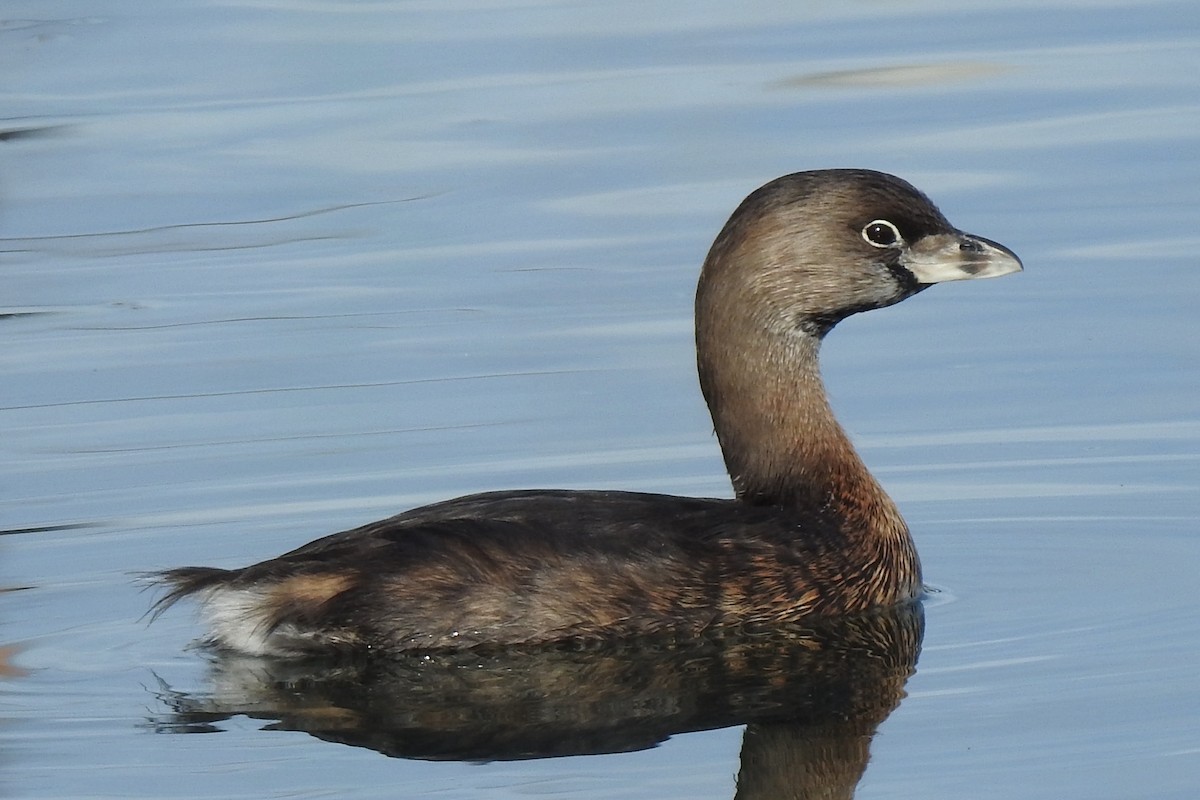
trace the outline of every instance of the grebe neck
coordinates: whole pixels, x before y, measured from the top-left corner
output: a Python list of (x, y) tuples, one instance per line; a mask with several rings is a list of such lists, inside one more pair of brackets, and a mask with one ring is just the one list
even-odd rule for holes
[(869, 471), (833, 414), (819, 370), (820, 333), (797, 329), (769, 336), (769, 345), (764, 348), (760, 331), (757, 357), (711, 357), (707, 347), (700, 350), (701, 385), (713, 416), (715, 429), (738, 500), (751, 504), (796, 508), (834, 523), (845, 531), (907, 538), (908, 531), (895, 505)]

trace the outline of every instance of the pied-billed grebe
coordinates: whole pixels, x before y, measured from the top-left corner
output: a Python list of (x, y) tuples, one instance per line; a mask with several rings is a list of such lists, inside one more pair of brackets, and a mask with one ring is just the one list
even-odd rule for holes
[(956, 230), (924, 194), (894, 176), (865, 169), (800, 172), (774, 180), (747, 196), (725, 225), (705, 259), (696, 295), (695, 320), (700, 383), (735, 491), (733, 501), (611, 491), (513, 491), (479, 494), (438, 503), (320, 539), (272, 559), (237, 570), (184, 566), (161, 573), (169, 592), (158, 603), (159, 610), (188, 595), (200, 599), (214, 646), (258, 655), (299, 656), (349, 650), (388, 652), (556, 642), (667, 633), (686, 638), (714, 628), (790, 622), (810, 615), (851, 613), (911, 600), (922, 592), (920, 564), (907, 527), (893, 502), (864, 466), (830, 409), (818, 369), (819, 343), (834, 325), (853, 313), (891, 305), (937, 282), (1004, 275), (1022, 269), (1016, 254), (994, 242)]

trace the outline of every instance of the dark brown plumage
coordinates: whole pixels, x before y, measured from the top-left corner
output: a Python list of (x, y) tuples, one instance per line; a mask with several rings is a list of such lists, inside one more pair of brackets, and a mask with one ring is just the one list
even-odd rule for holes
[(957, 231), (924, 195), (896, 177), (865, 170), (829, 170), (786, 175), (750, 194), (729, 219), (705, 260), (696, 297), (698, 371), (737, 498), (726, 500), (601, 491), (526, 491), (480, 494), (439, 503), (312, 542), (287, 554), (236, 571), (188, 566), (161, 574), (169, 588), (159, 610), (190, 594), (200, 598), (209, 619), (213, 645), (244, 652), (288, 656), (344, 650), (397, 651), (542, 643), (666, 633), (687, 638), (711, 628), (787, 622), (807, 616), (849, 613), (911, 600), (921, 592), (920, 564), (907, 527), (894, 504), (864, 466), (831, 412), (819, 374), (818, 351), (823, 335), (849, 314), (893, 304), (939, 281), (1006, 274), (1021, 269), (1017, 257), (999, 244)]

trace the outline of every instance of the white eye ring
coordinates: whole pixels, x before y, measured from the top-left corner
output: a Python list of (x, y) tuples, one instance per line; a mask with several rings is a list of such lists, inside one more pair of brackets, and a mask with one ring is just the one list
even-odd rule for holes
[(862, 238), (870, 245), (877, 248), (888, 248), (905, 243), (896, 225), (887, 220), (877, 219), (868, 223), (861, 231)]

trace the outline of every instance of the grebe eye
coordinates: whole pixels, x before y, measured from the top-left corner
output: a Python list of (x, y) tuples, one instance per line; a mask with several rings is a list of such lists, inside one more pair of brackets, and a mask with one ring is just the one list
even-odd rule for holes
[(863, 239), (874, 247), (883, 248), (890, 247), (903, 242), (903, 238), (895, 225), (887, 220), (874, 220), (866, 225), (861, 232)]

